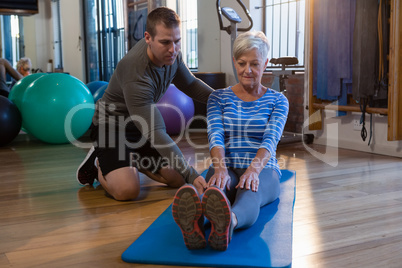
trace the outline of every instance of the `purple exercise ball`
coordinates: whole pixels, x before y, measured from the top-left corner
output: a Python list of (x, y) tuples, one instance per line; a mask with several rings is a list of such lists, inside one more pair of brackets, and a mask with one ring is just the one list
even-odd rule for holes
[(188, 122), (193, 118), (194, 114), (194, 104), (193, 100), (181, 91), (175, 86), (172, 83), (158, 103), (158, 108), (161, 113), (164, 120), (166, 126), (166, 130), (169, 135), (176, 135), (181, 133), (185, 128)]

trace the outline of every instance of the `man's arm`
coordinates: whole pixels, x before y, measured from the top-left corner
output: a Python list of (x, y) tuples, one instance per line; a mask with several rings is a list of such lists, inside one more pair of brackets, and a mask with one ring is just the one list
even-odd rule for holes
[(193, 99), (202, 103), (207, 103), (209, 95), (213, 92), (212, 88), (200, 79), (195, 77), (184, 63), (183, 61), (180, 61), (176, 75), (172, 82), (179, 89), (187, 95)]
[[(152, 89), (140, 91), (142, 92), (142, 94), (134, 93), (127, 101), (127, 105), (129, 112), (132, 116), (131, 118), (142, 134), (161, 155), (164, 158), (169, 160), (169, 165), (181, 174), (188, 183), (192, 183), (199, 175), (194, 168), (189, 165), (179, 148), (166, 132), (164, 121), (157, 106), (153, 102)], [(138, 91), (130, 91), (132, 92), (139, 92)]]

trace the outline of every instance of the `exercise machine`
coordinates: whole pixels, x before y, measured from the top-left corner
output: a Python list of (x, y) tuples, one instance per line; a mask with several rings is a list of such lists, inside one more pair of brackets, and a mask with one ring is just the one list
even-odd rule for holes
[(294, 65), (298, 64), (298, 59), (295, 57), (282, 57), (278, 58), (272, 58), (269, 62), (275, 65), (281, 64), (281, 69), (279, 70), (273, 70), (272, 73), (274, 77), (274, 82), (272, 88), (283, 93), (284, 94), (286, 94), (286, 84), (285, 82), (289, 75), (295, 74), (295, 70), (286, 70), (286, 67), (290, 65)]
[[(246, 28), (238, 28), (237, 25), (242, 22), (242, 19), (234, 9), (230, 7), (221, 7), (221, 1), (217, 0), (216, 4), (218, 16), (219, 21), (220, 29), (226, 31), (230, 35), (231, 39), (231, 54), (233, 50), (233, 44), (237, 36), (237, 31), (249, 31), (253, 26), (253, 21), (247, 9), (241, 0), (237, 0), (238, 4), (240, 5), (247, 17), (249, 21), (249, 26)], [(230, 25), (226, 26), (223, 25), (222, 14), (230, 23)], [(236, 80), (238, 83), (237, 73), (233, 61), (232, 63), (233, 71)]]
[[(286, 81), (289, 77), (289, 75), (295, 74), (295, 70), (285, 69), (289, 66), (298, 64), (298, 59), (295, 57), (282, 57), (278, 58), (272, 58), (269, 62), (275, 65), (281, 65), (281, 70), (272, 70), (272, 74), (274, 77), (274, 82), (272, 88), (286, 95)], [(314, 134), (301, 134), (289, 132), (284, 131), (283, 135), (281, 139), (280, 144), (285, 144), (289, 143), (302, 141), (307, 144), (311, 144), (314, 139)]]

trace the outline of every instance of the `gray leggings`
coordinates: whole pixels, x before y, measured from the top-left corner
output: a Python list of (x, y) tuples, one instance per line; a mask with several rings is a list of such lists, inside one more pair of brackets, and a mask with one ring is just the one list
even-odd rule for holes
[[(253, 225), (256, 221), (259, 215), (260, 209), (263, 206), (272, 202), (278, 198), (280, 191), (280, 181), (279, 183), (280, 176), (274, 169), (263, 169), (259, 176), (259, 184), (258, 191), (254, 192), (250, 190), (242, 189), (235, 189), (235, 187), (238, 183), (240, 178), (247, 169), (228, 168), (229, 176), (231, 177), (230, 190), (225, 189), (226, 195), (231, 203), (233, 212), (235, 213), (238, 223), (235, 229), (242, 228), (247, 228)], [(213, 167), (210, 167), (206, 176), (207, 183), (214, 173)]]

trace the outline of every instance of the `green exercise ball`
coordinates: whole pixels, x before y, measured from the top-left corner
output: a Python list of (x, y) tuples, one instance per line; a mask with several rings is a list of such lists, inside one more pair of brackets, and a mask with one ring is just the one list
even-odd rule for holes
[(12, 88), (8, 97), (19, 109), (21, 112), (21, 106), (22, 98), (28, 86), (37, 79), (47, 74), (43, 73), (35, 73), (27, 76), (23, 78), (16, 82)]
[(91, 123), (95, 107), (93, 97), (86, 85), (78, 79), (70, 75), (61, 73), (53, 73), (41, 77), (37, 79), (28, 86), (22, 100), (22, 116), (24, 125), (28, 132), (37, 138), (45, 142), (53, 144), (60, 144), (67, 143), (79, 138), (88, 130)]
[[(35, 73), (27, 76), (23, 78), (16, 82), (12, 88), (8, 97), (17, 107), (21, 112), (22, 110), (22, 104), (21, 106), (23, 96), (25, 92), (29, 85), (37, 79), (47, 74), (45, 73)], [(24, 126), (24, 122), (22, 122), (22, 129), (27, 132), (26, 128)]]

